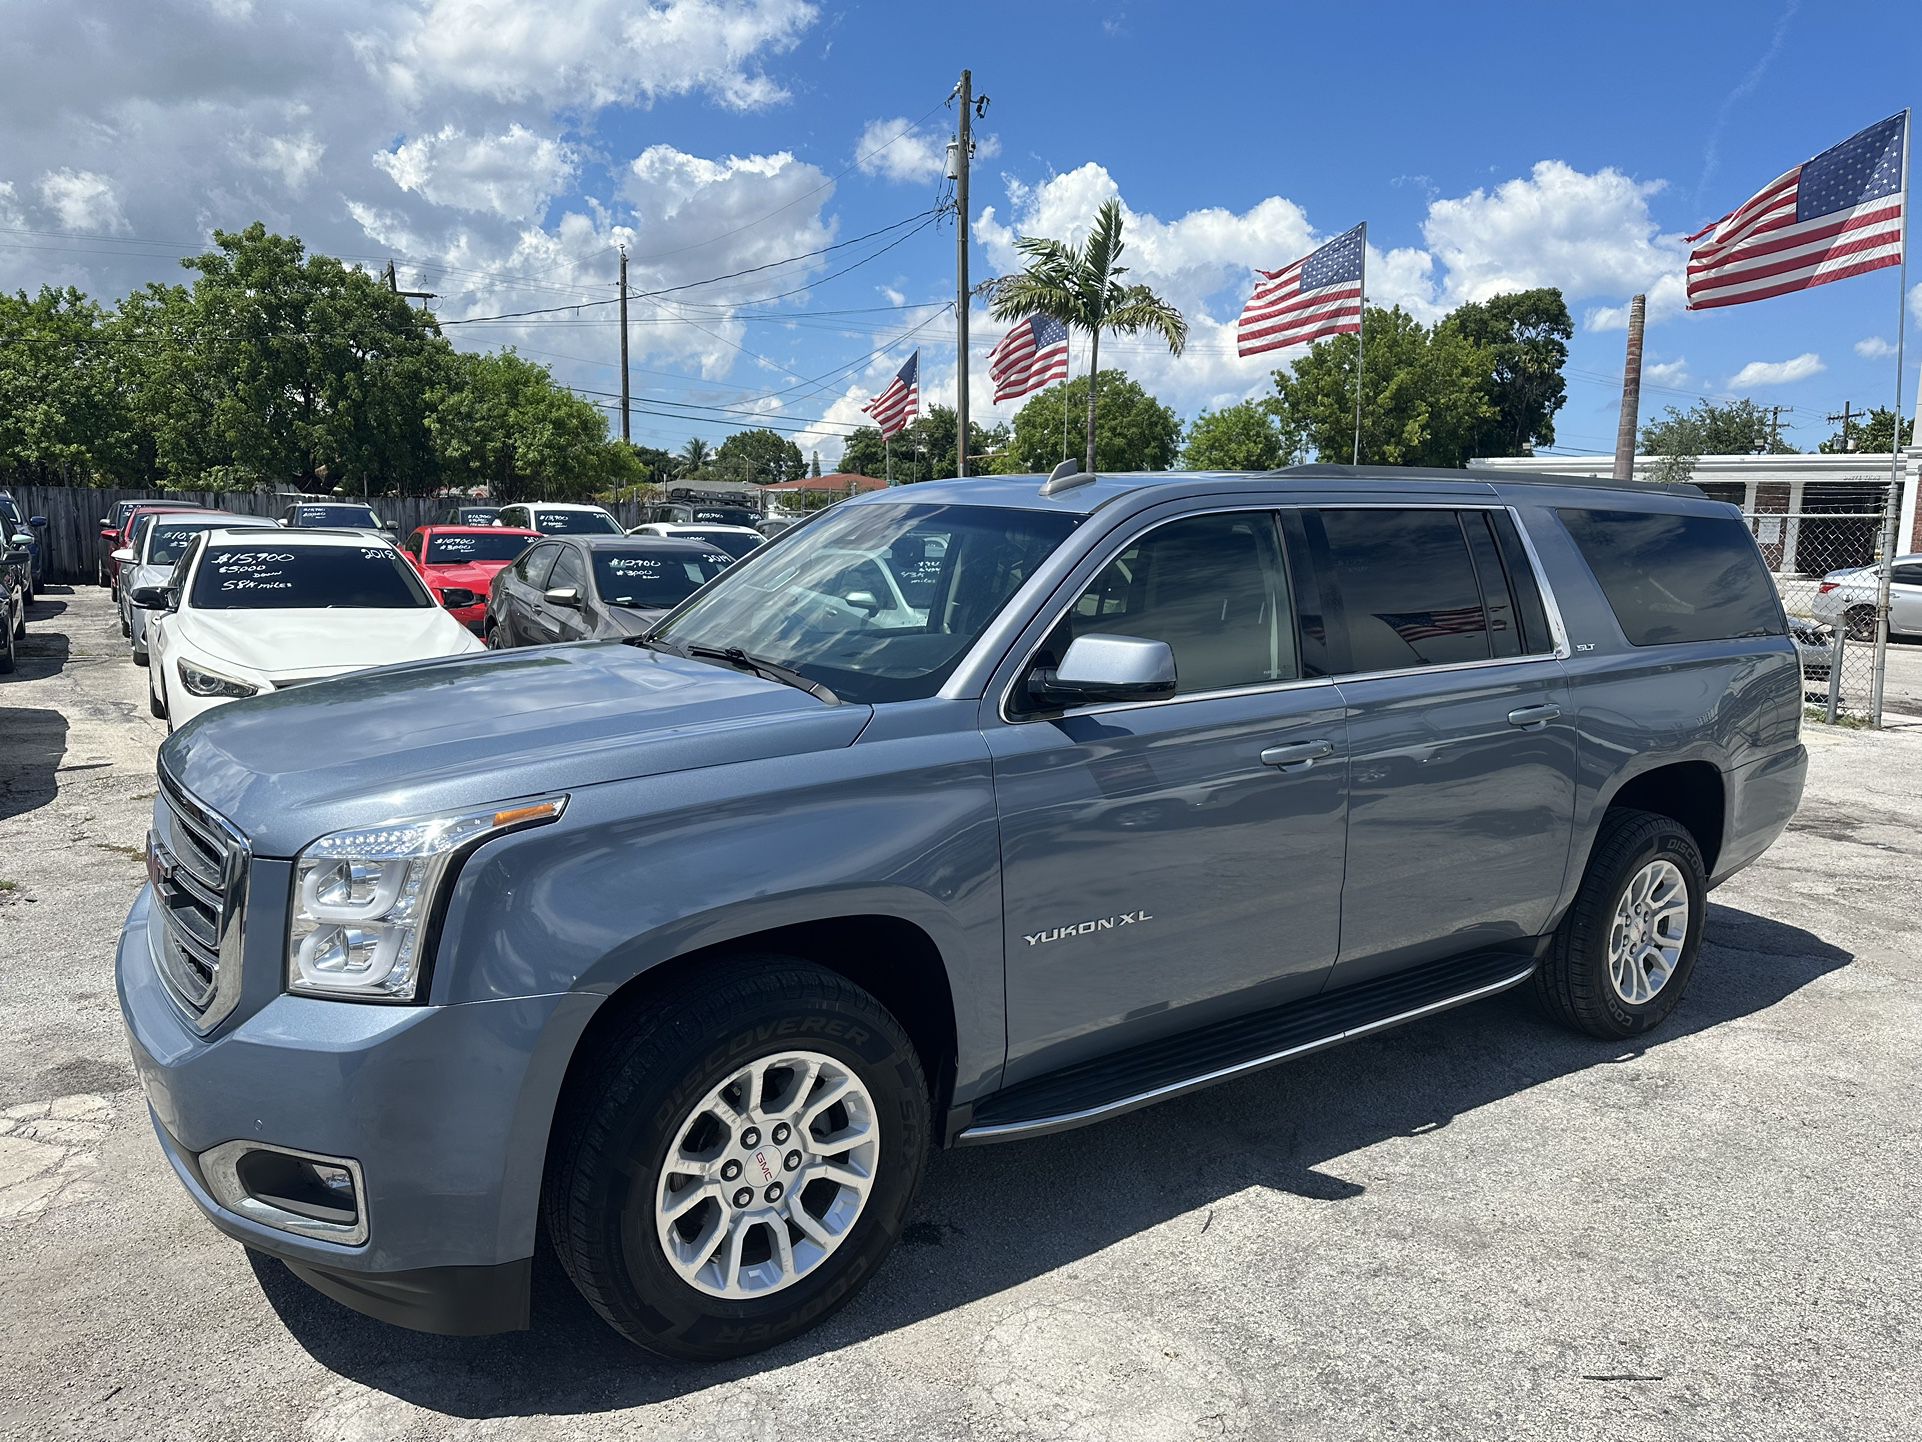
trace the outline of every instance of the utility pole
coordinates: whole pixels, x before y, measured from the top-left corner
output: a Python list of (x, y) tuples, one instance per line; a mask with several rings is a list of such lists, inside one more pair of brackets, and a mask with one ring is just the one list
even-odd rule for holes
[(390, 290), (394, 293), (409, 299), (429, 300), (437, 298), (436, 293), (410, 290), (404, 291), (398, 287), (395, 263), (390, 257), (384, 268), (383, 278)]
[(1639, 396), (1641, 381), (1646, 301), (1645, 294), (1636, 294), (1631, 301), (1622, 394), (1612, 478), (1618, 481), (1632, 481), (1639, 416)]
[(1770, 407), (1770, 431), (1768, 449), (1768, 453), (1774, 453), (1780, 443), (1781, 426), (1780, 419), (1782, 412), (1793, 408), (1779, 404)]
[(957, 233), (957, 476), (969, 476), (969, 316), (970, 294), (969, 271), (969, 177), (972, 148), (972, 125), (974, 102), (970, 69), (962, 70), (958, 86), (959, 120), (953, 170), (956, 183)]
[(1843, 411), (1838, 414), (1829, 414), (1826, 419), (1831, 423), (1841, 423), (1841, 449), (1843, 453), (1850, 453), (1854, 449), (1851, 439), (1851, 426), (1853, 421), (1862, 418), (1862, 413), (1852, 411), (1852, 402), (1845, 400)]
[(619, 290), (621, 435), (623, 442), (631, 442), (630, 398), (627, 257), (624, 245), (619, 248)]

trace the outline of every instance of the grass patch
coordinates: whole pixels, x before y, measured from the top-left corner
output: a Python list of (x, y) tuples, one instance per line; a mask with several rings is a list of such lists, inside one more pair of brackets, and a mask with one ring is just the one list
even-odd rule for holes
[(18, 883), (12, 880), (0, 878), (0, 894), (12, 893), (18, 889)]
[[(1874, 729), (1869, 718), (1844, 711), (1840, 711), (1834, 724), (1837, 729), (1857, 731)], [(1807, 706), (1804, 713), (1805, 721), (1809, 723), (1827, 725), (1826, 708), (1811, 706)]]
[(145, 847), (127, 844), (105, 843), (94, 843), (96, 849), (114, 853), (133, 859), (144, 861), (146, 856)]

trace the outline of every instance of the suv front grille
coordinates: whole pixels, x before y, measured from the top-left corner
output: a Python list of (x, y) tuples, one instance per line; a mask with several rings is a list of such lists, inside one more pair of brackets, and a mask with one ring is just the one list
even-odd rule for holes
[(162, 981), (195, 1028), (203, 1033), (211, 1030), (237, 1003), (240, 982), (241, 926), (250, 856), (246, 839), (228, 823), (198, 804), (163, 772), (161, 778), (162, 807), (149, 842), (149, 874), (164, 921), (156, 962)]

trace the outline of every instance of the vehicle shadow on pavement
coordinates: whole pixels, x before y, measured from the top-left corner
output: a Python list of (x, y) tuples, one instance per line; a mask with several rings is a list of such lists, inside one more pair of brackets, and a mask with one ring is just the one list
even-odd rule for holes
[[(66, 633), (36, 629), (43, 618), (37, 615), (40, 606), (37, 602), (33, 613), (29, 613), (27, 634), (17, 641), (15, 672), (0, 679), (0, 688), (54, 676), (66, 667), (72, 653), (71, 643)], [(5, 689), (0, 689), (0, 698), (6, 695)]]
[(1050, 1138), (936, 1154), (900, 1247), (854, 1304), (810, 1333), (755, 1357), (708, 1367), (654, 1362), (617, 1338), (575, 1294), (544, 1244), (537, 1259), (532, 1331), (469, 1340), (416, 1334), (361, 1317), (309, 1290), (276, 1261), (249, 1254), (266, 1297), (301, 1347), (335, 1373), (427, 1409), (465, 1418), (596, 1413), (662, 1401), (827, 1354), (1006, 1290), (1254, 1186), (1335, 1204), (1362, 1195), (1366, 1187), (1339, 1176), (1341, 1158), (1385, 1140), (1435, 1134), (1466, 1113), (1576, 1072), (1627, 1062), (1693, 1034), (1763, 1011), (1854, 958), (1810, 932), (1730, 907), (1713, 905), (1703, 953), (1685, 1001), (1663, 1029), (1645, 1040), (1614, 1044), (1570, 1033), (1540, 1017), (1523, 989), (1107, 1123)]
[[(34, 810), (54, 800), (57, 789), (56, 773), (67, 750), (68, 721), (60, 712), (49, 709), (0, 706), (0, 822)], [(13, 677), (0, 678), (0, 685), (20, 679), (27, 666), (24, 659)], [(6, 691), (0, 688), (0, 700), (6, 699)]]

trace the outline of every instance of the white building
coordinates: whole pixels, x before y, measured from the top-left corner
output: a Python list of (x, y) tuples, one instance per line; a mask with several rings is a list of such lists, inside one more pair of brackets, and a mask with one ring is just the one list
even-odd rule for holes
[[(1698, 458), (1691, 478), (1707, 495), (1734, 503), (1748, 519), (1772, 568), (1783, 575), (1813, 575), (1874, 560), (1890, 478), (1890, 456), (1885, 452), (1836, 455), (1711, 455)], [(1905, 449), (1899, 470), (1900, 500), (1897, 553), (1922, 552), (1922, 524), (1917, 515), (1918, 480), (1922, 478), (1922, 446)], [(1471, 466), (1605, 478), (1612, 474), (1613, 456), (1558, 456), (1476, 459)], [(1644, 479), (1659, 459), (1637, 454), (1634, 473)]]

